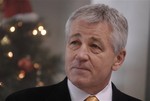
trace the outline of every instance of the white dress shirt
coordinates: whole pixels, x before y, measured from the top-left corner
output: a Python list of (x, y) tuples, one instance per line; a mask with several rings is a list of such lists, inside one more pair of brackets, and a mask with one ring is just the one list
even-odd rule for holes
[[(89, 96), (91, 95), (78, 88), (74, 85), (72, 84), (70, 80), (68, 80), (67, 84), (68, 82), (68, 86), (71, 98), (71, 101), (83, 101)], [(99, 100), (100, 101), (112, 101), (112, 87), (111, 80), (108, 85), (101, 91), (95, 95)]]

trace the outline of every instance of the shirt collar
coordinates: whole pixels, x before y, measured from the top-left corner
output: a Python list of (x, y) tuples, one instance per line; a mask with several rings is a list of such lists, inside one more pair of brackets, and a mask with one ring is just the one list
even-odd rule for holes
[[(67, 84), (68, 82), (68, 86), (71, 98), (71, 101), (83, 101), (89, 96), (91, 95), (87, 93), (78, 88), (74, 85), (73, 85), (69, 79), (68, 80)], [(101, 91), (95, 95), (99, 100), (100, 101), (112, 101), (112, 87), (111, 80), (106, 87)]]

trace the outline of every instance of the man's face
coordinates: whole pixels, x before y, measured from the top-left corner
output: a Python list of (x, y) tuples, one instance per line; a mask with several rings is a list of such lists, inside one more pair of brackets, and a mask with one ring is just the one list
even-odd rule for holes
[(72, 83), (78, 87), (82, 89), (91, 88), (103, 88), (100, 86), (105, 86), (109, 81), (114, 63), (116, 57), (114, 53), (110, 41), (109, 43), (109, 39), (111, 32), (112, 31), (110, 26), (106, 23), (100, 23), (90, 24), (86, 22), (83, 20), (76, 19), (72, 24), (71, 26), (71, 30), (67, 38), (66, 50), (66, 54), (65, 61), (66, 59), (65, 68), (67, 76)]

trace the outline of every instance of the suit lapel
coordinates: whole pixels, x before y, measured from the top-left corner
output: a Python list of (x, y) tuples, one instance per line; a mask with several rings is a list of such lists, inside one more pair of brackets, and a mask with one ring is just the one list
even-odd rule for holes
[(118, 90), (112, 82), (112, 88), (113, 92), (112, 101), (119, 101), (119, 99), (118, 92), (119, 94)]
[(51, 86), (50, 85), (49, 92), (48, 91), (46, 97), (45, 95), (46, 100), (44, 101), (71, 101), (71, 100), (68, 88), (67, 83), (67, 79), (66, 77), (63, 81), (55, 85)]
[(126, 98), (125, 94), (118, 90), (114, 84), (112, 82), (112, 86), (113, 94), (112, 101), (127, 101)]
[(60, 89), (59, 94), (63, 96), (61, 96), (61, 101), (71, 101), (71, 100), (68, 87), (67, 84), (67, 78), (65, 78), (62, 82), (58, 84), (59, 89), (58, 87), (59, 91)]

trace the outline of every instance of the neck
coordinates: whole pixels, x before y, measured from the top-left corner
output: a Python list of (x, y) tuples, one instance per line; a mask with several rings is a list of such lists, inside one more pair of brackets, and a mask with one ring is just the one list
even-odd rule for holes
[(92, 85), (91, 86), (89, 85), (85, 87), (84, 85), (82, 86), (74, 85), (76, 86), (80, 89), (84, 91), (89, 94), (94, 95), (100, 92), (101, 91), (109, 84), (111, 75), (109, 75), (106, 79), (98, 84)]
[(93, 95), (95, 95), (104, 89), (109, 83), (109, 80), (108, 82), (100, 84), (100, 85), (92, 87), (84, 88), (79, 88), (81, 89), (87, 93)]

